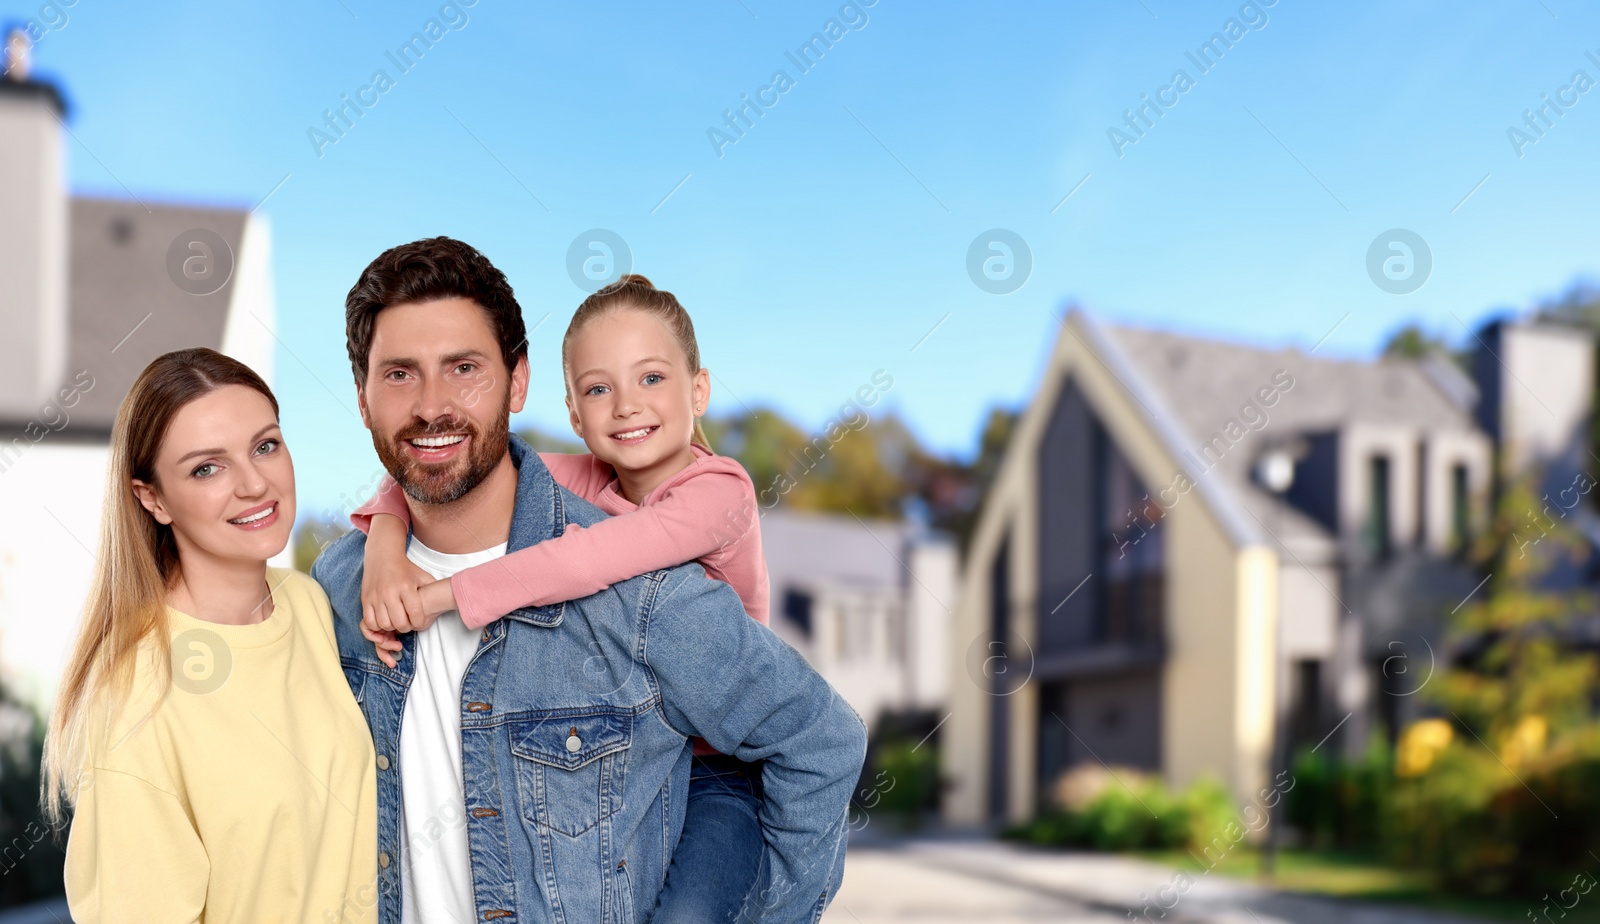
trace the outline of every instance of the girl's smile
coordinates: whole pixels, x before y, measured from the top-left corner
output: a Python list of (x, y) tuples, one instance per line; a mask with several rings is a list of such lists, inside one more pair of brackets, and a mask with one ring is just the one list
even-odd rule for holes
[(642, 443), (659, 429), (658, 425), (649, 426), (612, 434), (611, 438), (619, 442), (630, 445), (636, 445)]

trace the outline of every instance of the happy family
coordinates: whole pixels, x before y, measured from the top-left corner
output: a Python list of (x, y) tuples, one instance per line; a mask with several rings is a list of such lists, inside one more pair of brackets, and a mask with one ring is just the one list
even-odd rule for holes
[(584, 299), (566, 329), (560, 356), (571, 425), (588, 454), (536, 453), (508, 429), (527, 397), (530, 364), (522, 312), (504, 275), (470, 245), (442, 236), (388, 249), (363, 270), (345, 300), (347, 346), (360, 414), (388, 477), (306, 575), (266, 565), (289, 544), (295, 516), (295, 472), (274, 394), (248, 366), (207, 348), (161, 355), (139, 375), (116, 415), (94, 583), (45, 742), (46, 816), (67, 824), (65, 887), (73, 919), (87, 922), (607, 922), (817, 921), (842, 882), (849, 799), (865, 758), (863, 721), (801, 657), (767, 628), (769, 592), (751, 481), (739, 463), (713, 453), (700, 425), (711, 391), (689, 316), (673, 295), (632, 274)]

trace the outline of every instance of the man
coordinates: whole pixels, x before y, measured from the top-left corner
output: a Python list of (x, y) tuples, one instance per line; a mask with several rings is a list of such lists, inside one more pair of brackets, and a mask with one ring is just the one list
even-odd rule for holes
[[(330, 546), (311, 570), (332, 601), (342, 664), (374, 736), (379, 786), (379, 918), (384, 924), (461, 921), (635, 922), (649, 918), (682, 826), (692, 735), (747, 762), (762, 761), (764, 870), (744, 917), (764, 921), (817, 921), (842, 876), (848, 799), (864, 758), (865, 730), (859, 718), (795, 652), (743, 612), (736, 594), (693, 563), (630, 580), (578, 601), (515, 611), (478, 633), (449, 613), (424, 631), (406, 635), (397, 668), (384, 666), (359, 630), (363, 535), (355, 531)], [(538, 456), (508, 432), (510, 414), (524, 406), (529, 375), (522, 313), (504, 276), (473, 248), (442, 236), (392, 248), (367, 267), (346, 299), (347, 338), (361, 413), (382, 462), (405, 492), (413, 529), (407, 557), (437, 578), (599, 520), (605, 514), (556, 485)]]

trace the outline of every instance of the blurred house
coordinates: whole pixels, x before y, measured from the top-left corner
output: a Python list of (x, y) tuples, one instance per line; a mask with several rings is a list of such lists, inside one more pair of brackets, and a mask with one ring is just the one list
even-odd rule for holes
[(1036, 395), (1024, 413), (975, 532), (954, 617), (951, 697), (946, 754), (946, 817), (958, 825), (1022, 820), (1041, 807), (1064, 770), (1088, 762), (1149, 769), (1178, 786), (1213, 773), (1243, 800), (1261, 791), (1293, 747), (1314, 745), (1354, 753), (1374, 730), (1393, 730), (1418, 704), (1414, 692), (1432, 676), (1442, 621), (1478, 584), (1459, 551), (1488, 522), (1494, 452), (1500, 450), (1514, 471), (1538, 462), (1567, 485), (1585, 453), (1594, 376), (1593, 341), (1587, 332), (1525, 323), (1498, 322), (1483, 330), (1472, 378), (1446, 359), (1349, 361), (1111, 325), (1078, 310), (1069, 315)]
[(771, 627), (815, 668), (873, 728), (883, 715), (933, 711), (944, 706), (950, 685), (948, 669), (950, 610), (956, 599), (958, 556), (953, 543), (912, 523), (857, 520), (851, 516), (775, 511), (766, 512), (761, 520), (762, 543), (768, 567), (771, 592)]
[(0, 316), (6, 335), (0, 346), (0, 624), (0, 675), (25, 697), (45, 707), (51, 699), (81, 613), (97, 548), (110, 432), (119, 405), (138, 373), (156, 356), (177, 348), (207, 345), (247, 362), (270, 382), (275, 341), (268, 230), (262, 218), (246, 211), (73, 196), (65, 188), (66, 104), (56, 86), (29, 76), (26, 39), (14, 32), (0, 86), (0, 293)]

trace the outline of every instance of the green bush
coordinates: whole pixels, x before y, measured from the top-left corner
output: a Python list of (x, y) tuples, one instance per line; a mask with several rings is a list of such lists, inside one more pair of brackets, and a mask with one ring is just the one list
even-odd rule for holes
[(1105, 851), (1152, 850), (1199, 847), (1208, 843), (1239, 817), (1227, 792), (1216, 780), (1202, 779), (1180, 794), (1170, 791), (1158, 779), (1129, 771), (1122, 771), (1077, 809), (1052, 809), (1029, 823), (1006, 831), (1007, 837), (1041, 845), (1084, 847)]
[(894, 782), (887, 790), (880, 788), (876, 809), (889, 813), (910, 816), (937, 808), (939, 791), (939, 765), (937, 748), (931, 745), (920, 747), (904, 740), (884, 744), (875, 756), (877, 769), (876, 778)]
[(1535, 895), (1568, 886), (1576, 873), (1593, 869), (1591, 851), (1600, 825), (1600, 730), (1571, 737), (1563, 746), (1515, 772), (1476, 742), (1457, 742), (1442, 752), (1425, 775), (1397, 782), (1386, 852), (1395, 862), (1435, 872), (1444, 888), (1466, 893)]
[(1301, 832), (1310, 848), (1370, 851), (1375, 849), (1384, 835), (1384, 822), (1394, 787), (1393, 757), (1382, 736), (1374, 736), (1361, 759), (1350, 761), (1337, 759), (1331, 754), (1302, 750), (1293, 761), (1292, 776), (1296, 783), (1285, 798), (1285, 816), (1289, 825)]
[(57, 839), (44, 822), (40, 809), (40, 763), (44, 732), (43, 722), (32, 707), (13, 699), (8, 690), (0, 685), (0, 908), (37, 901), (62, 893), (64, 856)]
[(1398, 865), (1429, 870), (1439, 877), (1441, 885), (1452, 890), (1496, 894), (1510, 887), (1509, 867), (1516, 853), (1505, 802), (1501, 797), (1508, 772), (1494, 757), (1481, 748), (1472, 749), (1457, 743), (1442, 751), (1426, 773), (1416, 778), (1398, 780), (1394, 792), (1392, 830), (1383, 845), (1383, 852)]
[(1594, 869), (1590, 852), (1600, 827), (1600, 729), (1569, 734), (1562, 743), (1515, 771), (1471, 736), (1458, 736), (1419, 776), (1396, 777), (1388, 749), (1376, 741), (1359, 761), (1341, 761), (1303, 752), (1294, 763), (1295, 786), (1288, 797), (1289, 822), (1306, 835), (1310, 848), (1365, 852), (1400, 867), (1430, 872), (1441, 889), (1464, 894), (1533, 896), (1569, 887), (1576, 872)]

